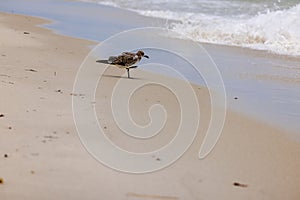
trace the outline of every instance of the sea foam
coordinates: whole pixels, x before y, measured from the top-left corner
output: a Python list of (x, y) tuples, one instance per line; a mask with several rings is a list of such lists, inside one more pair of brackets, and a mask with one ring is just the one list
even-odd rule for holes
[(121, 8), (139, 13), (144, 16), (165, 19), (166, 21), (164, 28), (168, 28), (182, 35), (182, 39), (190, 39), (200, 42), (234, 46), (245, 47), (260, 50), (265, 50), (279, 54), (296, 56), (300, 56), (300, 5), (291, 0), (283, 2), (278, 0), (274, 3), (262, 0), (255, 3), (251, 1), (217, 0), (208, 1), (204, 0), (189, 0), (185, 1), (177, 0), (154, 0), (150, 2), (145, 0), (114, 0), (110, 1), (104, 0), (80, 0)]
[(298, 5), (288, 9), (267, 12), (258, 14), (247, 19), (243, 18), (233, 18), (221, 16), (216, 16), (204, 14), (186, 13), (180, 13), (169, 11), (137, 11), (142, 15), (162, 18), (170, 20), (176, 20), (169, 23), (168, 28), (183, 35), (183, 38), (189, 38), (193, 40), (206, 43), (210, 43), (245, 47), (262, 50), (267, 50), (274, 53), (297, 56), (300, 56), (300, 3)]

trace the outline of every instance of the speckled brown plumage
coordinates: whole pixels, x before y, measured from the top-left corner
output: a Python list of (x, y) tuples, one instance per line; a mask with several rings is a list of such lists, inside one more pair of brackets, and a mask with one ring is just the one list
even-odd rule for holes
[(138, 51), (137, 53), (127, 52), (123, 52), (121, 55), (117, 56), (110, 56), (108, 60), (108, 63), (114, 65), (118, 66), (120, 68), (124, 68), (126, 69), (128, 74), (128, 78), (130, 78), (129, 70), (133, 68), (135, 68), (138, 66), (132, 66), (135, 64), (139, 62), (142, 58), (143, 57), (150, 58), (146, 55), (145, 55), (143, 51)]

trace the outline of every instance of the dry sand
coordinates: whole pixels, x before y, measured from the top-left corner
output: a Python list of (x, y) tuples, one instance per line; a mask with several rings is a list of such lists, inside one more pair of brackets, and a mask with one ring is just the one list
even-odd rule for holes
[[(300, 199), (300, 143), (294, 140), (287, 133), (250, 118), (229, 111), (221, 138), (212, 153), (203, 160), (198, 160), (197, 156), (209, 119), (209, 97), (205, 88), (193, 86), (199, 99), (201, 111), (208, 114), (204, 116), (195, 141), (189, 150), (173, 165), (163, 170), (154, 173), (138, 175), (121, 173), (104, 166), (92, 158), (86, 151), (78, 138), (72, 116), (71, 93), (76, 73), (80, 64), (89, 51), (88, 46), (91, 42), (75, 39), (54, 34), (51, 31), (35, 26), (47, 22), (40, 19), (18, 15), (0, 13), (0, 90), (1, 94), (0, 121), (0, 200), (28, 199), (32, 200), (45, 199), (180, 199), (188, 200), (197, 199), (279, 199)], [(103, 91), (98, 91), (96, 108), (103, 124), (107, 126), (106, 133), (114, 142), (130, 150), (150, 150), (159, 146), (171, 138), (174, 127), (178, 127), (178, 103), (169, 92), (162, 92), (156, 96), (150, 94), (157, 92), (160, 88), (150, 87), (145, 91), (138, 92), (130, 108), (134, 117), (142, 124), (148, 120), (145, 114), (148, 105), (158, 101), (167, 107), (169, 124), (163, 129), (166, 135), (152, 141), (151, 145), (129, 144), (115, 125), (110, 115), (103, 116), (104, 113), (109, 113), (109, 100), (105, 99), (114, 83), (123, 72), (117, 69), (110, 69), (102, 80), (109, 86)], [(132, 75), (142, 77), (150, 76), (146, 73), (137, 71)], [(174, 80), (175, 85), (181, 82)]]

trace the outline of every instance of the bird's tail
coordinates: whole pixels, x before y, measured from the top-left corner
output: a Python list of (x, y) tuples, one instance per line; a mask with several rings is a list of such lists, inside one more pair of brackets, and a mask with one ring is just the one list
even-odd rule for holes
[(115, 62), (117, 58), (117, 56), (110, 56), (108, 59), (108, 63), (111, 64)]

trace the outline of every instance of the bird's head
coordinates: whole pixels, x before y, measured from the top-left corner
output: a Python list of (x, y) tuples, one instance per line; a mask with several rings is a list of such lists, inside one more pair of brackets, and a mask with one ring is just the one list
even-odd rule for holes
[(148, 57), (150, 56), (145, 55), (143, 51), (139, 51), (135, 54), (138, 55), (140, 57), (150, 58)]

